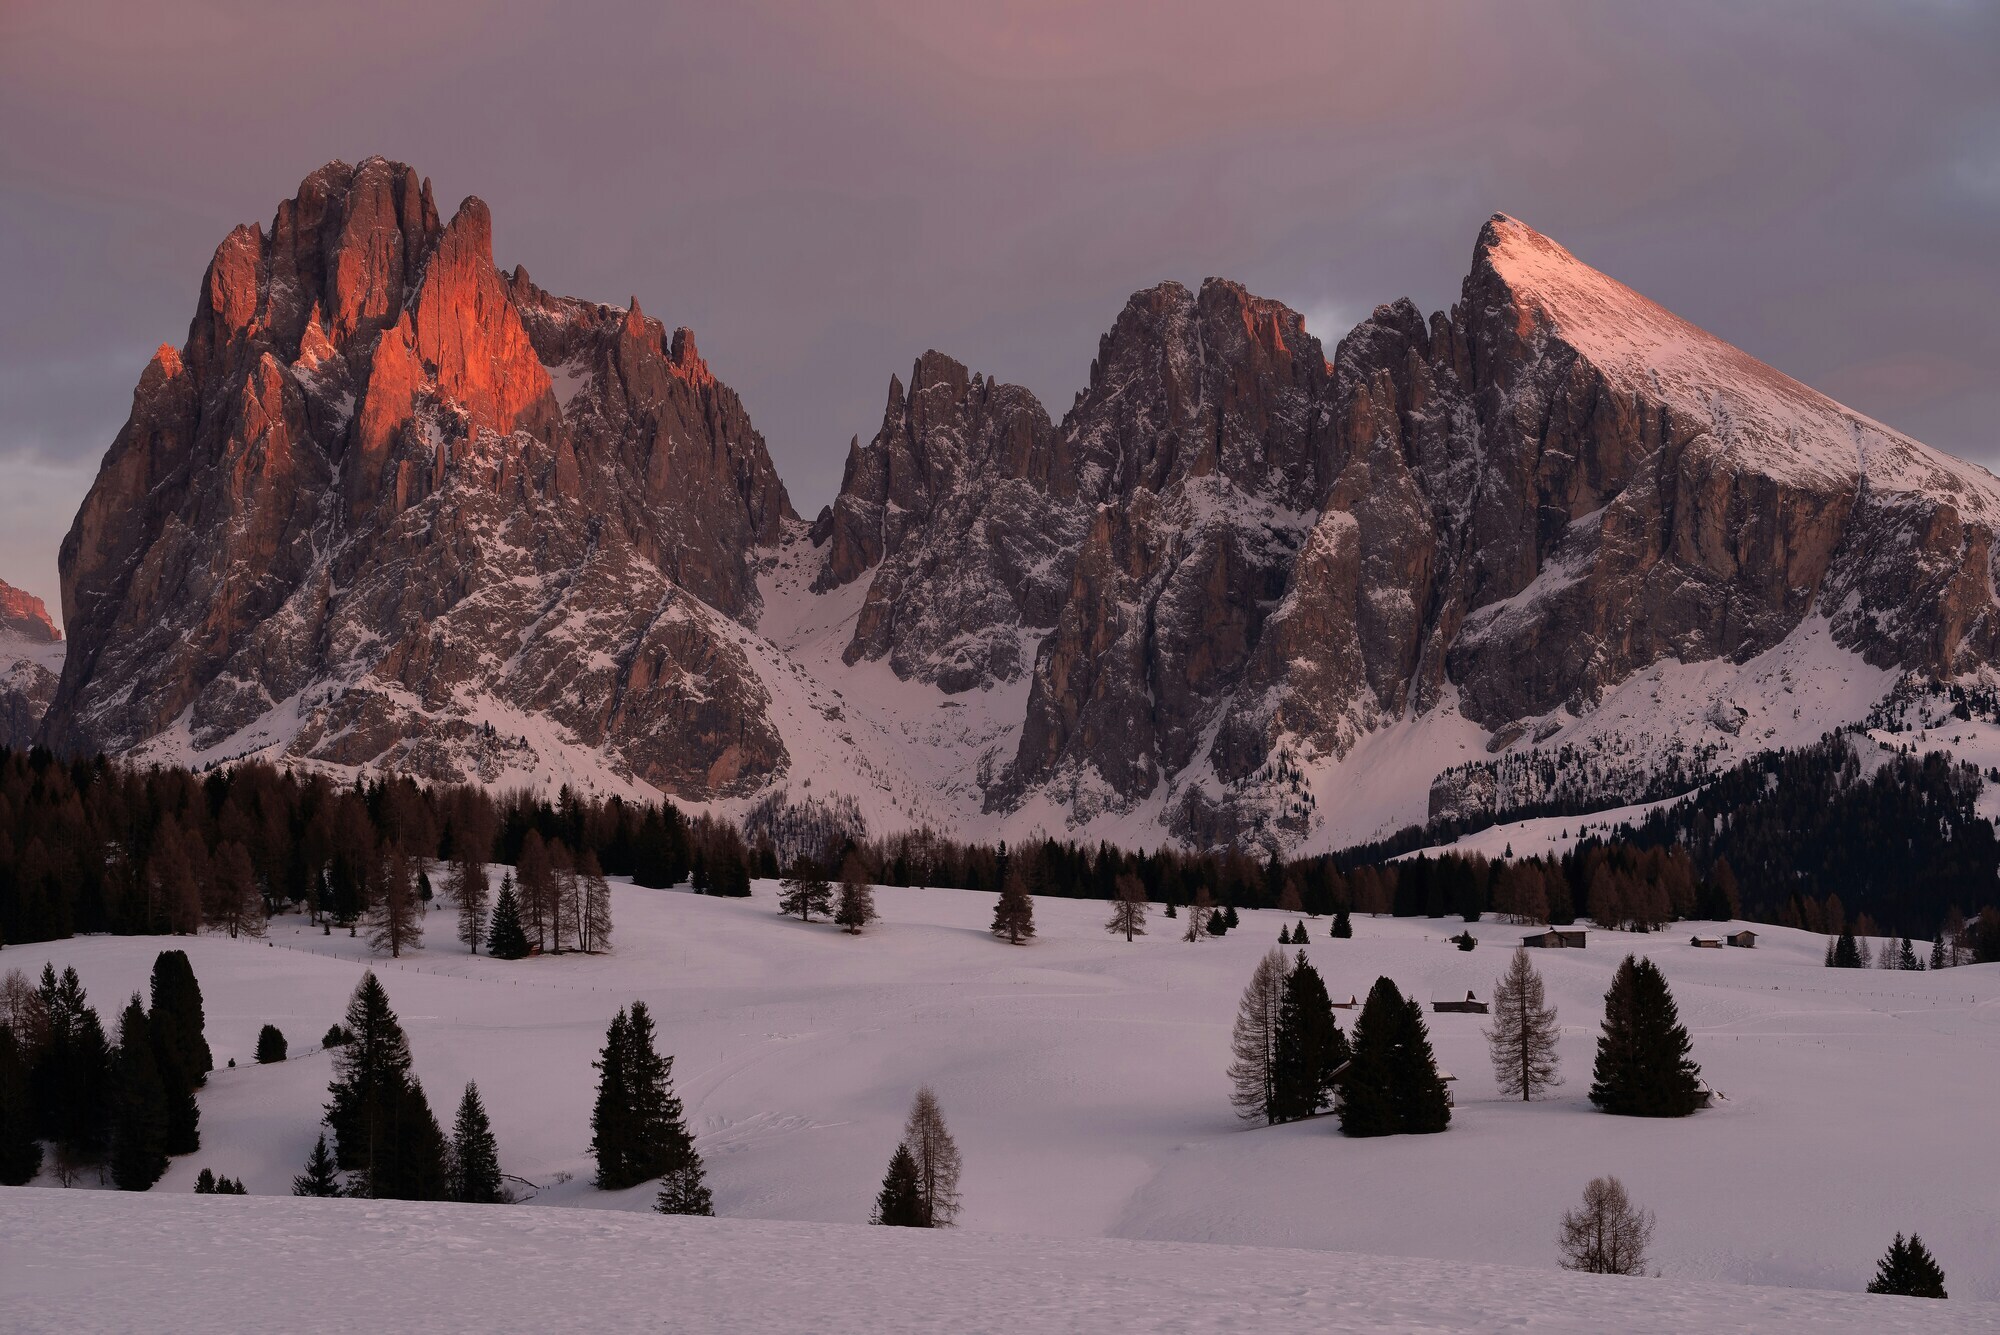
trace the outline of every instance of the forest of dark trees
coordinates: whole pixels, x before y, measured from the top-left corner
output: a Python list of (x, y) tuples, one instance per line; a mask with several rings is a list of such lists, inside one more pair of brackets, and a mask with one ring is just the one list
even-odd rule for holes
[(926, 828), (875, 839), (844, 832), (838, 820), (814, 836), (824, 845), (780, 861), (771, 813), (752, 823), (753, 843), (733, 824), (660, 803), (507, 793), (388, 777), (348, 783), (253, 762), (203, 773), (0, 750), (0, 943), (53, 939), (80, 932), (260, 931), (265, 915), (290, 908), (351, 929), (405, 864), (521, 863), (524, 846), (538, 845), (559, 868), (580, 860), (654, 888), (688, 882), (706, 894), (747, 895), (752, 878), (777, 879), (802, 855), (831, 873), (857, 865), (873, 883), (995, 891), (1011, 863), (1029, 895), (1116, 901), (1121, 877), (1136, 879), (1151, 903), (1474, 919), (1489, 912), (1524, 922), (1570, 923), (1582, 917), (1643, 932), (1676, 920), (1742, 917), (1823, 931), (1933, 938), (1945, 922), (1972, 921), (1971, 955), (2000, 959), (2000, 932), (1988, 953), (1977, 938), (1981, 910), (2000, 901), (2000, 841), (1975, 808), (1985, 778), (1941, 754), (1892, 753), (1868, 774), (1846, 736), (1830, 735), (1812, 747), (1762, 754), (1716, 776), (1697, 793), (1607, 837), (1582, 840), (1560, 857), (1405, 856), (1407, 837), (1287, 862), (1264, 850), (1139, 852), (1048, 838), (1006, 846), (960, 841)]

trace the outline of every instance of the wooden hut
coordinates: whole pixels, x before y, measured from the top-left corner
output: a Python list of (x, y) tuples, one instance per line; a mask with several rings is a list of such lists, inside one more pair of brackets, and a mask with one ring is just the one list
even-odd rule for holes
[(1731, 947), (1755, 948), (1757, 934), (1748, 928), (1729, 934), (1726, 939)]
[(1586, 930), (1580, 929), (1551, 927), (1542, 932), (1525, 936), (1522, 941), (1523, 946), (1534, 948), (1586, 948)]
[(1723, 949), (1723, 939), (1719, 937), (1695, 935), (1691, 939), (1691, 945), (1697, 948), (1712, 949)]
[(1462, 1001), (1456, 1000), (1433, 1001), (1434, 1012), (1443, 1012), (1488, 1014), (1488, 1004), (1478, 1000), (1472, 991), (1468, 991)]

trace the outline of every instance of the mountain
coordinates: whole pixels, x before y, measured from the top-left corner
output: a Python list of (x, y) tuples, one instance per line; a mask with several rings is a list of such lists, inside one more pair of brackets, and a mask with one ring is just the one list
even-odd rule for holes
[(42, 717), (54, 695), (64, 652), (61, 632), (53, 625), (41, 600), (0, 580), (0, 747), (20, 748), (31, 745)]
[(798, 519), (743, 408), (693, 349), (639, 311), (556, 297), (492, 265), (486, 207), (469, 199), (446, 224), (410, 168), (374, 159), (315, 172), (264, 230), (240, 227), (217, 251), (186, 346), (158, 353), (61, 555), (71, 654), (42, 734), (52, 744), (201, 762), (257, 754), (334, 767), (393, 766), (434, 778), (664, 792), (733, 813), (813, 801), (877, 829), (926, 823), (964, 833), (1336, 846), (1434, 815), (1477, 816), (1568, 792), (1621, 800), (1862, 716), (1906, 674), (1945, 679), (1986, 668), (2000, 636), (1991, 571), (2000, 482), (1847, 410), (1686, 323), (1504, 215), (1483, 227), (1457, 305), (1427, 318), (1406, 300), (1378, 308), (1328, 352), (1296, 313), (1221, 279), (1136, 293), (1102, 339), (1085, 388), (1059, 422), (1030, 394), (931, 350), (890, 383), (880, 429), (851, 443), (839, 496), (809, 525)]

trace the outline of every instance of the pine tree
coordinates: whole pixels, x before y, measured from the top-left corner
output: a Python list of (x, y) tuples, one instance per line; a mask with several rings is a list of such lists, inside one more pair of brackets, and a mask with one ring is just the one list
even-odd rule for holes
[(1129, 943), (1136, 935), (1144, 934), (1148, 900), (1144, 887), (1137, 876), (1126, 873), (1119, 876), (1116, 882), (1117, 895), (1112, 916), (1105, 926), (1108, 933), (1123, 934)]
[(352, 993), (344, 1023), (351, 1036), (334, 1054), (335, 1080), (328, 1086), (331, 1099), (325, 1110), (325, 1121), (333, 1133), (336, 1161), (340, 1168), (362, 1174), (362, 1194), (378, 1195), (379, 1178), (394, 1186), (397, 1173), (377, 1171), (394, 1160), (398, 1148), (392, 1143), (402, 1129), (406, 1112), (402, 1097), (411, 1082), (411, 1056), (408, 1041), (377, 977), (369, 970)]
[(1232, 1062), (1227, 1071), (1233, 1086), (1232, 1099), (1240, 1119), (1277, 1121), (1275, 1066), (1287, 969), (1283, 952), (1273, 947), (1259, 960), (1241, 998), (1231, 1038)]
[(870, 1222), (877, 1225), (908, 1227), (925, 1227), (916, 1163), (906, 1143), (899, 1143), (893, 1155), (876, 1201), (874, 1212)]
[(1858, 944), (1852, 930), (1842, 930), (1832, 948), (1828, 961), (1829, 967), (1842, 968), (1860, 968), (1865, 967)]
[(144, 1191), (156, 1183), (167, 1170), (166, 1132), (167, 1112), (165, 1093), (159, 1075), (148, 1020), (139, 995), (134, 993), (121, 1016), (114, 1082), (114, 1107), (111, 1132), (111, 1171), (114, 1184), (123, 1191)]
[(838, 903), (833, 915), (834, 921), (850, 934), (858, 934), (878, 917), (866, 869), (858, 857), (850, 856), (843, 868)]
[(795, 914), (809, 924), (815, 911), (824, 917), (831, 915), (832, 889), (819, 865), (811, 859), (802, 855), (795, 859), (788, 874), (780, 881), (779, 913), (786, 916)]
[(1923, 967), (1915, 953), (1913, 943), (1910, 937), (1904, 936), (1901, 940), (1897, 966), (1900, 970), (1917, 971)]
[(1944, 968), (1946, 964), (1943, 938), (1941, 934), (1933, 941), (1929, 959), (1929, 967), (1933, 970)]
[(475, 1082), (467, 1082), (457, 1112), (451, 1140), (449, 1196), (452, 1200), (468, 1203), (510, 1203), (513, 1198), (502, 1182), (496, 1140)]
[(364, 1195), (379, 1199), (434, 1201), (450, 1199), (450, 1147), (418, 1081), (411, 1079), (384, 1091), (382, 1132), (373, 1161), (363, 1169), (361, 1183)]
[(254, 1058), (259, 1064), (270, 1064), (282, 1062), (287, 1059), (288, 1045), (280, 1029), (272, 1024), (264, 1024), (260, 1030), (255, 1049)]
[(943, 1228), (954, 1225), (960, 1205), (958, 1185), (961, 1167), (960, 1153), (945, 1123), (939, 1103), (928, 1085), (918, 1089), (907, 1120), (903, 1142), (915, 1164), (920, 1218), (924, 1227)]
[(0, 1185), (19, 1186), (32, 1181), (40, 1169), (43, 1153), (41, 1145), (34, 1133), (29, 1095), (27, 1060), (12, 1027), (0, 1022)]
[(397, 845), (390, 852), (379, 898), (366, 915), (370, 944), (373, 949), (388, 952), (393, 958), (400, 957), (402, 952), (420, 945), (422, 933), (421, 915), (409, 862), (401, 847)]
[(594, 1066), (600, 1075), (592, 1119), (593, 1136), (590, 1147), (598, 1165), (594, 1185), (603, 1190), (621, 1189), (643, 1179), (631, 1175), (632, 1140), (632, 1097), (625, 1066), (629, 1049), (629, 1013), (622, 1006), (610, 1023), (604, 1045)]
[(580, 923), (580, 948), (591, 953), (611, 950), (612, 931), (611, 902), (609, 886), (596, 854), (586, 849), (579, 860), (578, 873), (582, 889), (582, 901)]
[(1350, 939), (1353, 934), (1348, 909), (1343, 906), (1337, 910), (1330, 932), (1331, 939)]
[(336, 1163), (328, 1148), (325, 1136), (322, 1132), (307, 1160), (305, 1171), (293, 1178), (293, 1196), (336, 1198), (343, 1194)]
[(1561, 1220), (1558, 1241), (1563, 1269), (1582, 1272), (1621, 1275), (1643, 1275), (1647, 1264), (1646, 1250), (1655, 1228), (1652, 1212), (1634, 1207), (1621, 1182), (1614, 1176), (1593, 1179), (1586, 1187), (1581, 1208), (1567, 1212)]
[(1022, 869), (1017, 861), (1010, 867), (1000, 889), (990, 929), (992, 935), (1017, 945), (1035, 937), (1034, 900), (1028, 889)]
[(1432, 1134), (1447, 1131), (1451, 1116), (1451, 1099), (1436, 1065), (1420, 1003), (1414, 996), (1403, 999), (1397, 1031), (1391, 1087), (1399, 1131), (1404, 1134)]
[(489, 955), (500, 960), (519, 960), (529, 953), (530, 946), (520, 916), (518, 903), (510, 873), (503, 880), (493, 913), (487, 942)]
[(112, 1078), (111, 1052), (101, 1024), (73, 967), (67, 968), (58, 980), (51, 966), (45, 965), (38, 995), (42, 1011), (47, 1018), (46, 1037), (30, 1069), (30, 1088), (39, 1137), (53, 1141), (61, 1164), (76, 1165), (99, 1162), (109, 1145)]
[(601, 1074), (597, 1105), (594, 1110), (592, 1150), (598, 1161), (597, 1185), (604, 1190), (619, 1190), (653, 1178), (673, 1178), (662, 1187), (662, 1198), (681, 1207), (667, 1212), (707, 1213), (708, 1195), (702, 1180), (702, 1162), (684, 1122), (682, 1105), (671, 1085), (672, 1058), (657, 1053), (653, 1020), (644, 1002), (636, 1002), (613, 1019), (597, 1066)]
[(1294, 924), (1293, 931), (1293, 944), (1298, 945), (1307, 944), (1309, 938), (1307, 929), (1303, 921)]
[(724, 843), (709, 862), (707, 873), (709, 882), (707, 893), (719, 897), (750, 897), (752, 893), (750, 870), (737, 843), (733, 840)]
[(1400, 1130), (1392, 1085), (1402, 1008), (1402, 997), (1390, 980), (1380, 976), (1372, 988), (1353, 1029), (1351, 1060), (1336, 1089), (1335, 1108), (1344, 1134), (1359, 1137), (1393, 1134)]
[(1525, 1101), (1534, 1099), (1538, 1093), (1561, 1083), (1557, 1050), (1558, 1028), (1556, 1008), (1547, 1004), (1544, 983), (1525, 949), (1516, 947), (1507, 973), (1496, 982), (1493, 1005), (1494, 1023), (1486, 1030), (1495, 1077), (1503, 1094), (1517, 1094)]
[(1598, 1047), (1590, 1100), (1608, 1113), (1633, 1116), (1678, 1117), (1694, 1113), (1703, 1103), (1699, 1068), (1689, 1057), (1691, 1044), (1663, 975), (1651, 961), (1628, 955), (1618, 968), (1606, 997), (1605, 1017)]
[(175, 1059), (192, 1087), (201, 1087), (214, 1062), (206, 1041), (203, 996), (185, 951), (175, 949), (157, 953), (150, 981), (150, 1015), (156, 1028), (165, 1036)]
[(1879, 1261), (1876, 1275), (1866, 1288), (1869, 1293), (1940, 1299), (1947, 1299), (1943, 1272), (1918, 1236), (1912, 1233), (1907, 1242), (1899, 1231), (1886, 1255)]
[(458, 939), (467, 946), (470, 952), (476, 954), (485, 934), (490, 894), (487, 869), (483, 861), (467, 850), (455, 861), (447, 886), (447, 896), (457, 909)]
[(1273, 1098), (1272, 1121), (1288, 1121), (1315, 1115), (1330, 1106), (1333, 1090), (1333, 1074), (1350, 1056), (1346, 1039), (1339, 1029), (1322, 978), (1300, 950), (1286, 976), (1280, 1006), (1277, 1037), (1273, 1054)]

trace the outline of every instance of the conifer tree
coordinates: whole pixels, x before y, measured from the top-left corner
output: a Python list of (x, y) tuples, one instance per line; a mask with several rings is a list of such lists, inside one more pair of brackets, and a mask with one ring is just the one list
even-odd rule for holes
[(1516, 947), (1507, 973), (1496, 982), (1493, 1003), (1493, 1022), (1486, 1032), (1496, 1079), (1503, 1094), (1517, 1094), (1526, 1102), (1544, 1090), (1561, 1083), (1557, 1050), (1558, 1027), (1556, 1008), (1547, 1004), (1544, 983), (1524, 948)]
[(451, 1142), (449, 1195), (452, 1200), (468, 1203), (509, 1203), (513, 1198), (502, 1182), (495, 1137), (475, 1082), (467, 1082), (457, 1111)]
[(1897, 964), (1898, 969), (1910, 971), (1917, 971), (1923, 967), (1915, 953), (1912, 939), (1906, 935), (1901, 940)]
[(924, 1227), (943, 1228), (954, 1225), (960, 1205), (958, 1185), (961, 1167), (960, 1153), (946, 1125), (937, 1097), (927, 1085), (916, 1091), (902, 1140), (915, 1164), (920, 1218)]
[(371, 947), (397, 958), (405, 951), (420, 945), (422, 933), (421, 913), (409, 862), (401, 846), (396, 844), (389, 853), (380, 895), (366, 915)]
[(1293, 927), (1293, 945), (1303, 945), (1307, 943), (1309, 938), (1307, 929), (1303, 921), (1295, 923)]
[(1420, 1003), (1414, 996), (1403, 999), (1398, 1027), (1391, 1089), (1401, 1134), (1432, 1134), (1447, 1131), (1451, 1116), (1451, 1099), (1438, 1070)]
[(45, 964), (39, 994), (42, 1012), (47, 1018), (46, 1036), (30, 1070), (30, 1087), (39, 1137), (54, 1142), (61, 1164), (76, 1165), (101, 1161), (109, 1143), (112, 1081), (111, 1052), (101, 1024), (73, 967), (66, 968), (59, 980), (51, 967)]
[(779, 912), (782, 916), (796, 915), (809, 924), (815, 911), (825, 918), (832, 913), (832, 889), (821, 868), (813, 859), (801, 855), (794, 860), (788, 873), (780, 882)]
[(454, 861), (446, 892), (457, 911), (458, 940), (467, 945), (470, 952), (476, 954), (486, 931), (490, 895), (487, 868), (471, 851), (465, 851)]
[(1833, 947), (1829, 962), (1830, 967), (1862, 969), (1865, 965), (1858, 942), (1851, 930), (1843, 930), (1839, 935)]
[(632, 1097), (625, 1065), (630, 1047), (628, 1009), (621, 1007), (608, 1026), (605, 1043), (594, 1066), (600, 1075), (592, 1119), (593, 1138), (590, 1147), (597, 1163), (596, 1186), (603, 1190), (621, 1189), (643, 1179), (632, 1176), (629, 1164), (632, 1153)]
[(336, 1050), (325, 1121), (333, 1132), (336, 1161), (340, 1168), (361, 1174), (360, 1195), (388, 1196), (427, 1176), (427, 1165), (421, 1163), (428, 1139), (420, 1122), (427, 1117), (433, 1130), (436, 1123), (420, 1093), (412, 1100), (411, 1056), (408, 1041), (377, 977), (367, 971), (351, 996), (344, 1021), (351, 1038)]
[(581, 910), (579, 924), (579, 947), (590, 954), (611, 950), (612, 935), (611, 897), (608, 883), (596, 854), (586, 849), (578, 860), (578, 875), (581, 886)]
[(906, 1143), (899, 1143), (893, 1155), (876, 1201), (874, 1212), (870, 1222), (877, 1225), (908, 1227), (926, 1227), (922, 1205), (916, 1163)]
[(866, 868), (858, 857), (850, 856), (844, 864), (838, 902), (833, 915), (834, 921), (850, 934), (858, 934), (878, 917)]
[(654, 1212), (671, 1215), (713, 1216), (712, 1194), (705, 1182), (703, 1165), (699, 1155), (690, 1144), (684, 1157), (662, 1175), (660, 1189), (655, 1198)]
[(1275, 1066), (1287, 969), (1283, 952), (1273, 947), (1259, 960), (1241, 998), (1231, 1038), (1232, 1062), (1227, 1071), (1233, 1085), (1232, 1100), (1241, 1119), (1277, 1121)]
[(308, 1157), (304, 1171), (293, 1178), (293, 1195), (298, 1196), (331, 1198), (343, 1194), (337, 1166), (322, 1132)]
[(176, 949), (159, 952), (153, 966), (150, 987), (150, 1016), (191, 1086), (200, 1088), (214, 1063), (206, 1040), (203, 996), (185, 951)]
[(511, 874), (506, 874), (503, 879), (492, 917), (487, 943), (489, 956), (503, 960), (517, 960), (527, 956), (530, 946), (521, 919)]
[(139, 995), (135, 992), (121, 1016), (114, 1082), (114, 1105), (111, 1133), (111, 1171), (114, 1184), (123, 1191), (144, 1191), (156, 1183), (169, 1167), (166, 1146), (167, 1101), (158, 1071), (147, 1017)]
[(1702, 1103), (1699, 1068), (1689, 1057), (1691, 1044), (1663, 975), (1653, 962), (1628, 955), (1618, 968), (1606, 997), (1605, 1016), (1598, 1047), (1590, 1100), (1608, 1113), (1633, 1116), (1678, 1117), (1694, 1113)]
[(1932, 943), (1929, 961), (1929, 967), (1933, 970), (1942, 968), (1946, 966), (1943, 937), (1941, 933)]
[[(619, 1190), (653, 1178), (671, 1177), (676, 1180), (662, 1187), (671, 1202), (693, 1207), (707, 1204), (700, 1157), (684, 1122), (682, 1104), (671, 1088), (672, 1058), (657, 1053), (653, 1020), (644, 1002), (637, 1002), (613, 1018), (599, 1062), (600, 1086), (593, 1117), (592, 1151), (598, 1162), (596, 1185), (605, 1190)], [(700, 1213), (700, 1209), (690, 1208), (673, 1212)]]
[(1345, 1135), (1360, 1137), (1394, 1134), (1401, 1129), (1392, 1087), (1396, 1049), (1401, 1023), (1402, 997), (1390, 980), (1381, 976), (1374, 984), (1353, 1029), (1351, 1060), (1336, 1089), (1335, 1108)]
[(0, 1022), (0, 1185), (19, 1186), (31, 1182), (39, 1171), (43, 1156), (42, 1146), (34, 1133), (29, 1095), (27, 1061), (13, 1028)]
[(361, 1183), (362, 1193), (372, 1198), (429, 1201), (449, 1200), (450, 1185), (449, 1172), (450, 1147), (419, 1083), (413, 1078), (385, 1091), (383, 1131), (373, 1161), (363, 1169)]
[(1108, 933), (1123, 934), (1129, 943), (1136, 935), (1144, 934), (1148, 900), (1144, 887), (1137, 876), (1127, 873), (1118, 876), (1116, 883), (1117, 896), (1111, 917), (1105, 926)]
[(1034, 900), (1029, 892), (1023, 871), (1017, 858), (1008, 871), (999, 892), (990, 929), (991, 934), (1012, 944), (1021, 944), (1035, 936)]
[(750, 897), (752, 892), (750, 871), (738, 842), (732, 840), (723, 843), (710, 860), (707, 869), (708, 884), (707, 893), (719, 897)]
[(1290, 1121), (1314, 1115), (1330, 1106), (1333, 1092), (1333, 1074), (1350, 1056), (1346, 1039), (1339, 1029), (1323, 979), (1300, 950), (1285, 978), (1278, 1020), (1278, 1033), (1273, 1055), (1272, 1121)]
[(1939, 1299), (1947, 1299), (1943, 1272), (1918, 1235), (1912, 1234), (1907, 1241), (1899, 1231), (1886, 1255), (1879, 1261), (1876, 1275), (1867, 1286), (1868, 1293)]
[(1348, 908), (1343, 906), (1338, 908), (1330, 932), (1331, 939), (1350, 939), (1353, 934)]
[(261, 1064), (270, 1064), (282, 1062), (287, 1059), (288, 1045), (280, 1029), (272, 1024), (264, 1024), (260, 1030), (254, 1053), (255, 1060)]

